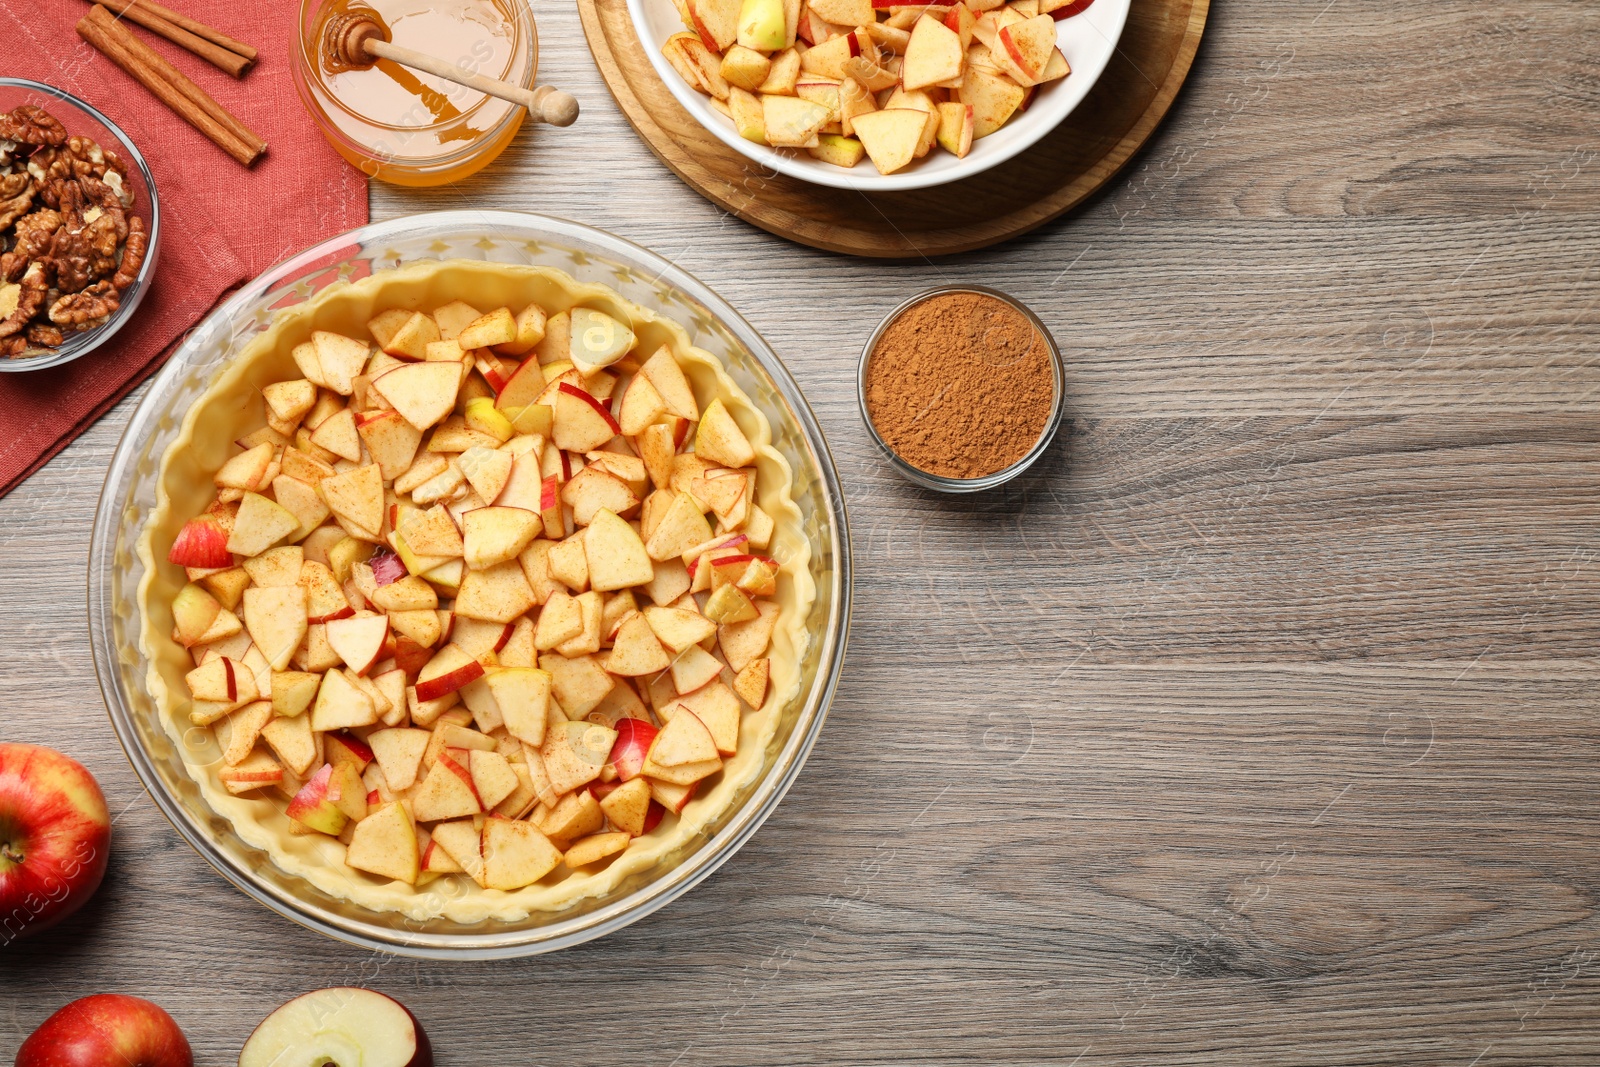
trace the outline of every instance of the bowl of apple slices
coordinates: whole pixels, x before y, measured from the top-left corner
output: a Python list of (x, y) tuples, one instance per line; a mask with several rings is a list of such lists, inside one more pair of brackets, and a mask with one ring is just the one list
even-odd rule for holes
[(867, 192), (925, 188), (971, 177), (1028, 149), (1053, 129), (1084, 99), (1111, 59), (1127, 17), (1130, 0), (963, 0), (911, 5), (880, 0), (628, 0), (629, 9), (650, 60), (679, 103), (724, 143), (752, 160), (783, 174), (818, 184)]
[(134, 767), (177, 830), (238, 887), (296, 921), (357, 944), (420, 955), (486, 957), (538, 953), (601, 935), (654, 910), (706, 877), (760, 825), (791, 783), (820, 728), (842, 659), (849, 609), (848, 537), (838, 484), (817, 424), (777, 358), (735, 312), (688, 275), (626, 242), (569, 222), (511, 213), (452, 212), (374, 225), (308, 250), (241, 291), (189, 336), (135, 413), (107, 478), (91, 556), (91, 627), (107, 709)]

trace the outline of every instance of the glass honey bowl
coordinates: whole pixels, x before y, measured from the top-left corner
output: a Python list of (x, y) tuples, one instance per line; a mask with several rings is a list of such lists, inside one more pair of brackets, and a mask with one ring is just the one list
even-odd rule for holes
[(298, 45), (292, 73), (303, 104), (336, 151), (367, 176), (400, 185), (433, 186), (462, 179), (493, 161), (514, 138), (527, 114), (522, 107), (383, 59), (365, 69), (340, 68), (324, 51), (324, 27), (330, 19), (357, 8), (378, 17), (394, 42), (430, 54), (462, 68), (531, 89), (535, 81), (538, 53), (535, 23), (525, 0), (301, 0)]

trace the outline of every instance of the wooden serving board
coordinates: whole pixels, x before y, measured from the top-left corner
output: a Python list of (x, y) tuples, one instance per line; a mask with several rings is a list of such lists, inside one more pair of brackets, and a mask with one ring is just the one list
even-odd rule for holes
[(725, 210), (776, 235), (817, 248), (865, 256), (896, 258), (950, 254), (992, 245), (1028, 231), (1075, 207), (1104, 185), (1146, 141), (1169, 109), (1188, 73), (1205, 26), (1210, 0), (1135, 0), (1116, 53), (1094, 89), (1064, 122), (1030, 150), (971, 179), (927, 189), (869, 194), (823, 187), (774, 173), (724, 145), (679, 104), (657, 74), (632, 23), (625, 0), (577, 0), (583, 27), (599, 70), (619, 106), (652, 151), (688, 185)]

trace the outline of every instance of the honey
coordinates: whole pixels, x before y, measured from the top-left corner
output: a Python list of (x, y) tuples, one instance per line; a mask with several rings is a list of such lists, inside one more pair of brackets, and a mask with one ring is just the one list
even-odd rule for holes
[(512, 141), (526, 113), (521, 107), (382, 58), (368, 68), (350, 69), (324, 47), (328, 22), (357, 9), (385, 25), (391, 42), (452, 62), (467, 72), (479, 73), (524, 86), (532, 86), (537, 64), (537, 45), (532, 18), (524, 0), (301, 0), (300, 37), (294, 73), (303, 102), (336, 151), (369, 176), (402, 185), (437, 185), (463, 178), (491, 162)]

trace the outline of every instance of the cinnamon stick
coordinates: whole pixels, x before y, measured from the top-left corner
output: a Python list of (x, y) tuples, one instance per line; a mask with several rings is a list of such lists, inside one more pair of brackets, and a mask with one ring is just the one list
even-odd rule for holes
[[(139, 54), (138, 49), (142, 44), (103, 7), (98, 4), (75, 26), (79, 35), (160, 99), (167, 106), (243, 165), (250, 166), (265, 150), (265, 142), (245, 128), (214, 100), (168, 64), (162, 71), (163, 59), (153, 64)], [(237, 125), (249, 138), (230, 128)], [(145, 45), (144, 52), (154, 55)], [(226, 125), (219, 116), (227, 116)]]
[(204, 59), (236, 78), (240, 77), (253, 66), (255, 61), (203, 37), (160, 15), (149, 5), (136, 0), (102, 0), (105, 5), (119, 12), (121, 16), (140, 25)]
[(107, 31), (116, 35), (141, 63), (152, 69), (231, 132), (258, 155), (266, 148), (265, 142), (212, 97), (137, 36), (122, 25), (101, 5), (95, 5), (100, 10), (91, 9), (90, 16), (100, 23)]
[(119, 0), (119, 2), (104, 5), (119, 11), (135, 5), (164, 20), (199, 37), (209, 41), (254, 63), (258, 57), (257, 50), (218, 31), (208, 25), (151, 0)]

